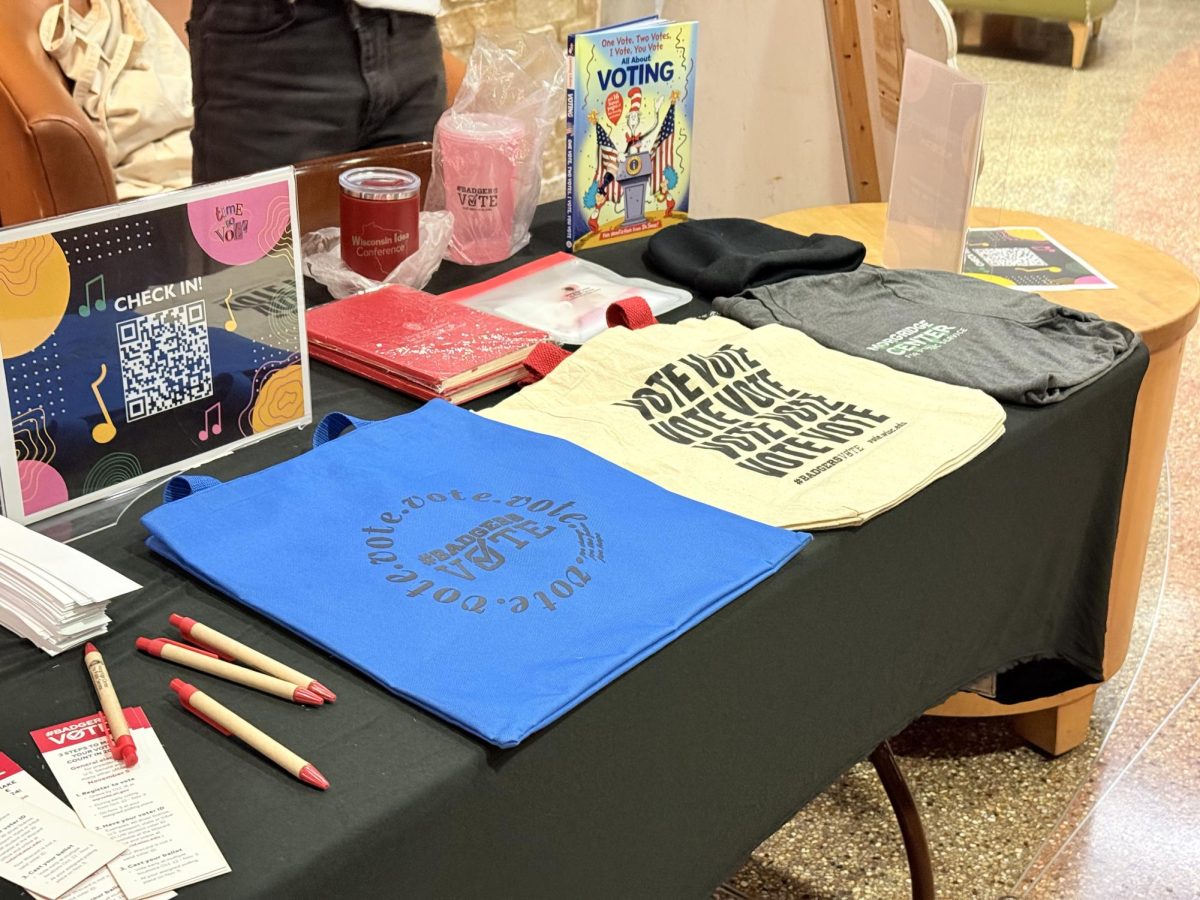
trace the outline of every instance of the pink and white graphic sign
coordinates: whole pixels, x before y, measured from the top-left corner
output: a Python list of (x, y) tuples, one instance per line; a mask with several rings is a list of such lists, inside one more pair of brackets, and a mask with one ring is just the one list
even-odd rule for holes
[(212, 258), (227, 265), (244, 265), (259, 260), (275, 248), (290, 222), (290, 201), (287, 181), (277, 182), (188, 203), (188, 216), (193, 235), (200, 247)]

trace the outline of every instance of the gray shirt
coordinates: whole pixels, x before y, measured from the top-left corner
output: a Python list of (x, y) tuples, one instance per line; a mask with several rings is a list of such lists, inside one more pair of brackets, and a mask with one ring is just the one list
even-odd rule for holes
[(1042, 297), (952, 273), (928, 270), (891, 270), (865, 265), (856, 271), (798, 278), (751, 289), (735, 297), (717, 298), (713, 305), (719, 313), (751, 327), (777, 323), (796, 328), (830, 348), (888, 364), (895, 369), (985, 391), (1001, 401), (1029, 405), (1055, 403), (1103, 375), (1130, 353), (1140, 339), (1128, 328), (1093, 315), (1049, 302)]

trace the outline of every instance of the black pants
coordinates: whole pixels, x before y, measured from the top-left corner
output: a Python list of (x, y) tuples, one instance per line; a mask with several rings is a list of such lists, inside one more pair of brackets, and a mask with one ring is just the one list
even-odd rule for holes
[(436, 23), (433, 17), (363, 8), (349, 0), (195, 0), (189, 22), (195, 111), (193, 177), (198, 182), (213, 181), (329, 155), (429, 138), (445, 104), (445, 77)]

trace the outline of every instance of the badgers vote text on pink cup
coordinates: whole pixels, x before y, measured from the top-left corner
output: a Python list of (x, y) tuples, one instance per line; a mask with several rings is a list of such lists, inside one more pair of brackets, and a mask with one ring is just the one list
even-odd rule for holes
[(529, 138), (524, 123), (509, 117), (491, 114), (447, 114), (438, 122), (436, 138), (440, 152), (447, 207), (454, 217), (454, 228), (447, 255), (455, 262), (474, 265), (500, 261), (512, 254), (514, 212), (520, 187), (518, 172), (521, 160), (528, 151)]

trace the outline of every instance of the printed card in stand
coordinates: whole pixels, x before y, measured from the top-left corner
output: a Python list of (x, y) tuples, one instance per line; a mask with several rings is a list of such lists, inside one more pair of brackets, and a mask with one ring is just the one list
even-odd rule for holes
[(25, 524), (43, 522), (69, 525), (72, 538), (110, 524), (132, 497), (156, 481), (310, 421), (311, 411), (293, 172), (284, 168), (215, 184), (199, 185), (0, 230), (0, 412), (0, 505), (6, 517)]

